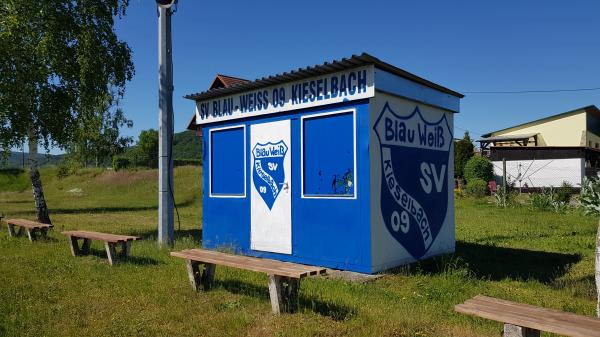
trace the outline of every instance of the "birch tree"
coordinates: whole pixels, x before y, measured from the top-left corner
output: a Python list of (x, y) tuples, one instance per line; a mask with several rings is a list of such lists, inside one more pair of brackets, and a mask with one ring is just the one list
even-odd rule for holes
[(38, 168), (37, 155), (40, 144), (47, 152), (53, 147), (64, 149), (74, 142), (79, 129), (84, 121), (97, 119), (97, 114), (102, 112), (98, 108), (109, 95), (123, 97), (126, 82), (132, 78), (134, 71), (129, 45), (117, 38), (114, 29), (114, 19), (124, 16), (128, 0), (5, 0), (0, 3), (0, 150), (7, 152), (28, 140), (30, 154), (29, 168), (38, 221), (51, 224)]

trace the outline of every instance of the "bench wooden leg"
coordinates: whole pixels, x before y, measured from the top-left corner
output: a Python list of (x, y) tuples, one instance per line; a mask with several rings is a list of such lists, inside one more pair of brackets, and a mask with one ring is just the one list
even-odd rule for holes
[(69, 239), (71, 252), (73, 256), (77, 256), (80, 255), (81, 251), (79, 247), (78, 240), (78, 238), (73, 236), (69, 236)]
[(8, 225), (8, 228), (9, 236), (14, 237), (16, 236), (15, 229), (14, 230), (14, 225), (10, 224), (6, 224)]
[(285, 277), (274, 275), (269, 275), (269, 290), (272, 308), (273, 313), (277, 314), (286, 313), (292, 313), (297, 311), (299, 304), (298, 292), (300, 285), (300, 279)]
[(30, 242), (33, 242), (35, 239), (35, 231), (36, 230), (27, 228), (26, 230), (28, 238), (29, 238)]
[[(203, 264), (197, 261), (187, 260), (186, 266), (190, 283), (194, 291), (200, 291), (202, 290), (207, 291), (211, 289), (214, 281), (214, 277), (216, 268), (216, 265), (212, 264)], [(199, 269), (202, 265), (202, 270)]]
[(131, 249), (131, 241), (124, 241), (122, 242), (121, 243), (121, 249), (120, 256), (121, 258), (125, 258), (129, 256)]
[(216, 268), (216, 265), (214, 264), (205, 263), (201, 278), (201, 282), (205, 292), (211, 289), (214, 281), (215, 272)]
[(91, 245), (91, 239), (84, 238), (83, 241), (80, 251), (80, 254), (85, 255), (89, 254)]
[(534, 329), (523, 327), (518, 326), (510, 324), (504, 324), (504, 330), (503, 337), (540, 337), (540, 331)]
[(200, 290), (200, 278), (199, 265), (200, 263), (195, 261), (189, 260), (187, 260), (186, 265), (187, 270), (190, 284), (195, 292)]
[(110, 265), (114, 265), (118, 263), (116, 252), (115, 245), (114, 243), (105, 242), (105, 247), (107, 254), (107, 255), (109, 262)]
[(41, 236), (41, 237), (46, 238), (47, 238), (49, 230), (49, 228), (43, 228), (40, 230)]

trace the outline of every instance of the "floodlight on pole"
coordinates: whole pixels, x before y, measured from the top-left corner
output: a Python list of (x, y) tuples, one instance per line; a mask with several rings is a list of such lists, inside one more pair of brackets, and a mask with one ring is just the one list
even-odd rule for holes
[(177, 0), (156, 0), (157, 5), (161, 8), (165, 8), (167, 9), (171, 7), (177, 3)]
[(171, 15), (175, 12), (170, 8), (177, 3), (177, 0), (156, 0), (158, 8), (159, 20), (159, 36), (158, 40), (159, 50), (159, 180), (158, 243), (162, 246), (169, 246), (173, 244), (174, 238), (173, 162), (172, 153), (172, 143), (174, 130), (172, 97), (173, 93), (172, 39), (171, 36)]

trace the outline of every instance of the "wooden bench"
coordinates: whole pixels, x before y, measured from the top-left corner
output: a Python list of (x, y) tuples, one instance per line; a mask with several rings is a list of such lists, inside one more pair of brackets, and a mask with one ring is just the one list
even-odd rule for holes
[[(8, 226), (8, 231), (10, 236), (14, 237), (22, 234), (23, 230), (25, 230), (30, 241), (33, 242), (36, 238), (35, 234), (36, 232), (40, 233), (40, 237), (47, 238), (48, 231), (53, 228), (53, 225), (41, 223), (24, 219), (7, 219), (6, 222)], [(18, 231), (15, 231), (15, 226), (19, 227)]]
[(298, 294), (301, 278), (326, 273), (324, 268), (309, 266), (266, 259), (235, 255), (199, 249), (192, 249), (178, 252), (172, 252), (171, 256), (187, 259), (187, 271), (192, 288), (196, 291), (209, 291), (214, 280), (216, 265), (219, 265), (258, 272), (266, 273), (269, 277), (268, 284), (273, 313), (279, 314), (287, 312), (291, 313), (296, 311), (298, 307)]
[(540, 331), (544, 331), (567, 336), (582, 337), (600, 336), (600, 319), (547, 309), (535, 306), (513, 302), (479, 295), (475, 297), (455, 306), (456, 311), (462, 313), (505, 323), (503, 337), (540, 337)]
[[(61, 233), (69, 237), (71, 252), (73, 256), (85, 255), (89, 254), (91, 242), (91, 240), (95, 240), (104, 241), (105, 248), (110, 265), (118, 264), (118, 258), (126, 258), (130, 253), (132, 240), (133, 241), (140, 239), (139, 237), (104, 233), (88, 231), (66, 231)], [(119, 244), (121, 247), (121, 251), (117, 256), (116, 248)], [(81, 247), (78, 242), (79, 238), (83, 240)]]

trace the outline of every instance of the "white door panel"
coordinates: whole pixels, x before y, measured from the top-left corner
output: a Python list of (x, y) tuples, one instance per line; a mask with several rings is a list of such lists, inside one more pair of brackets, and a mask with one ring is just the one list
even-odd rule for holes
[(262, 251), (291, 254), (291, 151), (290, 120), (251, 125), (250, 130), (250, 142), (251, 158), (250, 162), (251, 188), (251, 249)]

